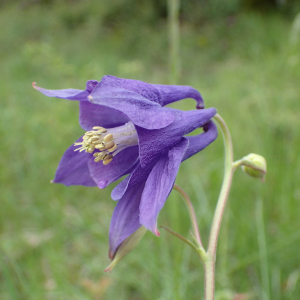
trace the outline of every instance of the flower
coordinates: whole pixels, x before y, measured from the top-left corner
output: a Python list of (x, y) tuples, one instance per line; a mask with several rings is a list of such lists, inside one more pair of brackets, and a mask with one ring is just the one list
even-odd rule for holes
[[(215, 108), (204, 109), (203, 99), (198, 91), (189, 86), (161, 85), (149, 84), (141, 81), (117, 78), (113, 76), (104, 76), (100, 82), (93, 80), (87, 81), (85, 90), (66, 89), (62, 90), (48, 90), (38, 87), (33, 82), (33, 87), (47, 96), (79, 101), (80, 110), (79, 119), (80, 125), (87, 133), (66, 150), (60, 162), (53, 182), (71, 185), (97, 186), (101, 189), (125, 175), (130, 174), (118, 184), (112, 191), (112, 198), (118, 201), (112, 217), (109, 234), (109, 240), (110, 246), (109, 255), (112, 260), (124, 241), (139, 229), (142, 225), (155, 234), (159, 236), (156, 223), (158, 215), (173, 187), (180, 163), (203, 149), (217, 138), (217, 129), (211, 119), (216, 113)], [(196, 100), (198, 110), (182, 111), (164, 106), (186, 98), (192, 98)], [(203, 128), (204, 132), (194, 136), (184, 136), (199, 127)]]

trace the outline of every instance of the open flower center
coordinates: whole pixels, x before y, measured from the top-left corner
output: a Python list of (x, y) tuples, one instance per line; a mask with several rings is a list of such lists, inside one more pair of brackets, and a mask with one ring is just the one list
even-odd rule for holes
[(129, 122), (124, 125), (117, 127), (106, 129), (102, 127), (98, 126), (92, 127), (95, 130), (87, 131), (83, 137), (83, 141), (73, 144), (76, 146), (81, 146), (74, 151), (84, 151), (89, 153), (93, 153), (95, 162), (103, 161), (103, 164), (106, 165), (110, 163), (115, 155), (126, 148), (133, 146), (138, 145), (138, 136), (134, 126), (132, 122)]

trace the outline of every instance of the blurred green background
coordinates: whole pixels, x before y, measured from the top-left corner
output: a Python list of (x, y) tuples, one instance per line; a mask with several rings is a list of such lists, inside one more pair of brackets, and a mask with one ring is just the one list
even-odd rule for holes
[[(148, 232), (136, 249), (118, 264), (110, 275), (102, 271), (108, 264), (108, 228), (115, 203), (110, 198), (111, 186), (104, 190), (76, 186), (70, 187), (50, 184), (62, 154), (83, 132), (78, 123), (78, 103), (43, 96), (30, 86), (33, 81), (45, 88), (84, 88), (88, 79), (99, 79), (106, 74), (163, 84), (177, 83), (190, 85), (198, 89), (205, 98), (206, 107), (216, 107), (231, 129), (236, 160), (253, 151), (267, 157), (268, 173), (264, 184), (237, 170), (221, 230), (217, 256), (216, 299), (222, 300), (273, 299), (298, 299), (300, 295), (300, 133), (300, 54), (300, 7), (296, 0), (260, 1), (182, 0), (180, 6), (180, 46), (179, 53), (170, 48), (170, 32), (168, 24), (169, 5), (165, 0), (21, 1), (2, 1), (0, 3), (0, 57), (1, 79), (0, 84), (1, 106), (0, 128), (1, 144), (0, 167), (1, 195), (0, 225), (0, 299), (4, 300), (131, 299), (203, 299), (203, 269), (196, 255), (186, 246), (162, 229), (160, 239)], [(200, 153), (182, 164), (177, 181), (188, 193), (193, 200), (200, 222), (202, 239), (206, 245), (212, 218), (223, 176), (223, 143), (220, 135), (216, 142)], [(177, 193), (172, 192), (159, 218), (159, 223), (189, 237), (190, 222), (184, 204)], [(195, 103), (190, 99), (172, 105), (179, 109), (194, 109)], [(170, 70), (170, 53), (175, 53), (173, 60), (178, 71), (177, 78)]]

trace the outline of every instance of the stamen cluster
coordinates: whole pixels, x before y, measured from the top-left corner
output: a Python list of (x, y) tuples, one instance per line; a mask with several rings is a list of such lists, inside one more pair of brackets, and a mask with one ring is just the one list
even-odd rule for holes
[(125, 125), (109, 129), (104, 128), (100, 126), (94, 126), (92, 131), (87, 131), (83, 137), (83, 141), (75, 143), (75, 146), (79, 145), (82, 146), (78, 148), (74, 151), (84, 151), (88, 153), (92, 153), (95, 158), (94, 161), (97, 162), (102, 161), (105, 166), (110, 163), (115, 155), (121, 151), (129, 146), (133, 146), (138, 144), (138, 140), (136, 131), (132, 122), (125, 123)]

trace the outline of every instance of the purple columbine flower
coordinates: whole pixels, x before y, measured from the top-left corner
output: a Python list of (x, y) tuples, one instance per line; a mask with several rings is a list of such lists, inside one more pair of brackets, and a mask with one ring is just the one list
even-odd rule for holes
[[(173, 187), (180, 163), (203, 149), (217, 138), (217, 129), (211, 119), (216, 113), (215, 108), (204, 109), (203, 99), (198, 91), (188, 86), (162, 85), (150, 84), (136, 80), (122, 79), (111, 76), (104, 76), (100, 82), (93, 80), (87, 81), (85, 90), (68, 89), (62, 90), (48, 90), (38, 87), (33, 82), (33, 87), (47, 96), (79, 101), (80, 108), (79, 123), (86, 133), (67, 149), (62, 158), (57, 169), (53, 182), (63, 184), (67, 186), (74, 185), (97, 186), (101, 189), (125, 175), (130, 174), (118, 184), (112, 192), (112, 198), (118, 201), (112, 217), (109, 235), (110, 250), (109, 255), (112, 260), (122, 242), (139, 229), (142, 225), (155, 234), (159, 235), (157, 228), (157, 217)], [(186, 98), (192, 98), (196, 100), (198, 110), (183, 111), (163, 106)], [(184, 136), (199, 127), (203, 128), (204, 132), (194, 136)]]

